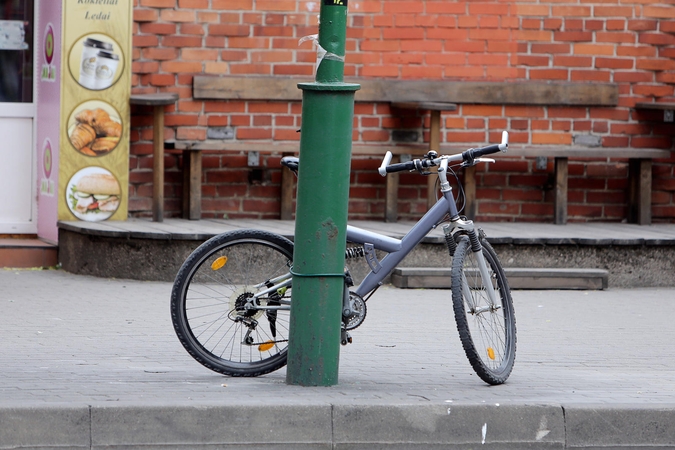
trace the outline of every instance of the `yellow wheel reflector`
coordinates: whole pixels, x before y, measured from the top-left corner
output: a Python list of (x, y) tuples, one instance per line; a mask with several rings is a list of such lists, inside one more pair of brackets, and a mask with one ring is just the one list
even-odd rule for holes
[(274, 347), (274, 342), (272, 341), (268, 341), (264, 343), (263, 343), (258, 346), (258, 350), (261, 352), (267, 351)]
[(487, 350), (488, 357), (492, 360), (496, 359), (495, 358), (495, 353), (493, 348), (492, 347), (488, 347)]
[(286, 292), (288, 288), (289, 287), (282, 287), (278, 289), (277, 290), (277, 294), (283, 297), (283, 296)]
[(223, 256), (218, 258), (211, 264), (211, 269), (215, 271), (221, 269), (227, 262), (227, 258), (226, 256)]

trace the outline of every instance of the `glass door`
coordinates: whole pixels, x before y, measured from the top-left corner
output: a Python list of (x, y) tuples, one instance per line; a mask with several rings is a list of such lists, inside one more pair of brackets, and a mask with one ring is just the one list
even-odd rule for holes
[(0, 196), (0, 234), (31, 234), (36, 232), (36, 189), (33, 139), (34, 135), (35, 108), (34, 57), (34, 0), (0, 0), (0, 82)]

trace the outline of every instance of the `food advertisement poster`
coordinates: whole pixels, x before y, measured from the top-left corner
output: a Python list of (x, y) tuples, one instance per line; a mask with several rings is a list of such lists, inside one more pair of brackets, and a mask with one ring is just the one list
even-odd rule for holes
[(58, 240), (57, 218), (58, 212), (58, 181), (60, 125), (58, 120), (60, 112), (61, 54), (61, 34), (62, 6), (60, 1), (39, 1), (38, 7), (35, 45), (37, 85), (37, 132), (35, 142), (37, 159), (38, 207), (37, 224), (39, 237), (54, 242)]
[(128, 181), (131, 55), (132, 0), (98, 1), (63, 0), (63, 42), (60, 125), (59, 205), (58, 220), (81, 220), (85, 221), (126, 220), (128, 207)]

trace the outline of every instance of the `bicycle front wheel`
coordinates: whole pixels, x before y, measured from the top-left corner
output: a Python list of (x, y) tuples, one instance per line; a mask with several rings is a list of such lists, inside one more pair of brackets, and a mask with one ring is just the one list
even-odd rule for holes
[(277, 283), (270, 281), (289, 273), (292, 264), (293, 243), (282, 236), (255, 230), (243, 230), (221, 234), (209, 239), (189, 256), (177, 274), (171, 294), (171, 311), (174, 328), (179, 340), (191, 356), (200, 363), (211, 370), (231, 376), (257, 376), (277, 370), (286, 364), (289, 327), (291, 286), (274, 289), (255, 300), (254, 295), (266, 290)]
[(481, 276), (476, 255), (472, 250), (468, 236), (461, 236), (454, 255), (452, 267), (452, 295), (455, 318), (461, 341), (467, 357), (476, 374), (488, 384), (495, 385), (504, 383), (510, 375), (515, 361), (516, 345), (516, 337), (515, 314), (510, 290), (502, 267), (494, 251), (488, 242), (481, 238), (482, 251), (495, 294), (495, 303), (491, 301)]

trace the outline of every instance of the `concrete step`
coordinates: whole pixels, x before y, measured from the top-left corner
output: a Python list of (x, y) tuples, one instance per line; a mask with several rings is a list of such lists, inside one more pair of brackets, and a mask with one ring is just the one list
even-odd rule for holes
[[(584, 269), (580, 268), (574, 269), (554, 268), (550, 269), (532, 268), (504, 268), (511, 289), (540, 289), (599, 290), (606, 289), (608, 285), (608, 271), (600, 269)], [(391, 276), (391, 281), (394, 286), (401, 288), (451, 288), (451, 268), (435, 268), (403, 267), (394, 269)]]
[(0, 238), (0, 268), (22, 268), (45, 267), (57, 266), (58, 262), (58, 246), (48, 243), (36, 238)]

